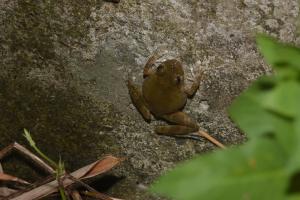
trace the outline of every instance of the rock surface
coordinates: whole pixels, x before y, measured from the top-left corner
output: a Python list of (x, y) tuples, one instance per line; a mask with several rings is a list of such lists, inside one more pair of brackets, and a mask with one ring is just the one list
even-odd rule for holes
[[(163, 122), (157, 121), (147, 124), (131, 104), (124, 80), (131, 75), (136, 83), (141, 83), (143, 66), (150, 55), (160, 49), (164, 54), (164, 58), (171, 57), (178, 58), (184, 65), (187, 76), (190, 76), (190, 68), (200, 67), (206, 73), (199, 90), (193, 99), (186, 104), (185, 111), (200, 123), (201, 127), (227, 145), (241, 144), (246, 137), (237, 129), (228, 116), (226, 110), (234, 98), (238, 95), (256, 78), (271, 71), (257, 51), (255, 43), (255, 33), (264, 32), (286, 42), (299, 43), (300, 38), (297, 34), (298, 1), (294, 0), (235, 0), (231, 1), (213, 0), (154, 0), (150, 1), (122, 0), (117, 4), (97, 0), (77, 1), (7, 1), (1, 0), (0, 5), (0, 50), (1, 54), (0, 69), (0, 140), (1, 148), (14, 141), (26, 144), (22, 136), (23, 127), (29, 129), (38, 145), (52, 158), (57, 160), (59, 153), (70, 171), (91, 162), (106, 154), (127, 157), (126, 161), (107, 176), (98, 181), (98, 189), (120, 198), (129, 199), (162, 199), (146, 192), (148, 186), (161, 174), (179, 162), (190, 158), (197, 153), (201, 153), (215, 149), (213, 145), (203, 139), (198, 141), (159, 136), (153, 133), (154, 125)], [(4, 161), (6, 170), (32, 180), (38, 176), (32, 170), (29, 177), (16, 164), (21, 165), (20, 159), (10, 158)], [(25, 172), (29, 171), (30, 167), (24, 168)]]

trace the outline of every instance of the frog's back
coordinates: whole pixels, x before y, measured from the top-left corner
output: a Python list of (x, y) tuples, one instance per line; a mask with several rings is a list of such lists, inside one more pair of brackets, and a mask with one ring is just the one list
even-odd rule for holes
[(143, 96), (147, 104), (147, 106), (152, 113), (156, 116), (160, 116), (166, 114), (172, 113), (180, 110), (184, 107), (187, 98), (185, 93), (183, 92), (181, 87), (175, 86), (165, 85), (155, 80), (153, 80), (153, 77), (149, 77), (144, 81), (143, 86)]

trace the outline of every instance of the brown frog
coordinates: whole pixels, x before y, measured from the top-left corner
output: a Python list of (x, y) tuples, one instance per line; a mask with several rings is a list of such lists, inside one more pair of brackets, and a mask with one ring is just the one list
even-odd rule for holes
[(151, 113), (157, 118), (165, 120), (170, 123), (169, 125), (157, 126), (155, 130), (156, 134), (171, 135), (180, 135), (187, 134), (198, 131), (199, 127), (196, 122), (185, 113), (181, 111), (185, 105), (188, 98), (193, 97), (199, 86), (201, 77), (201, 73), (197, 76), (190, 87), (186, 87), (184, 77), (184, 72), (181, 63), (175, 59), (167, 60), (162, 63), (156, 68), (153, 67), (157, 59), (156, 55), (149, 58), (144, 68), (143, 74), (144, 80), (141, 91), (136, 85), (134, 85), (130, 79), (127, 82), (129, 93), (133, 103), (143, 117), (147, 122), (151, 122)]

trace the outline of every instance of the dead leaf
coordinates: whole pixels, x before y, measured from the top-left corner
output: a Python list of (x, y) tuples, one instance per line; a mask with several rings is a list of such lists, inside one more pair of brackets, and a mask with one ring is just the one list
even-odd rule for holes
[(82, 199), (78, 191), (76, 190), (75, 190), (71, 192), (71, 196), (73, 200), (82, 200)]
[(98, 161), (94, 163), (91, 167), (80, 179), (85, 179), (96, 176), (100, 174), (102, 174), (108, 171), (118, 164), (125, 159), (120, 158), (117, 158), (113, 156), (107, 155), (109, 156), (104, 157), (103, 159)]
[(101, 193), (97, 192), (84, 191), (83, 194), (87, 196), (95, 198), (101, 200), (122, 200), (124, 199), (114, 198), (109, 196)]
[(3, 181), (10, 181), (17, 182), (23, 184), (28, 184), (26, 185), (31, 184), (26, 181), (11, 175), (3, 173), (0, 172), (0, 180)]
[(1, 198), (2, 197), (6, 197), (17, 192), (18, 192), (18, 190), (12, 189), (5, 187), (0, 187), (0, 200)]
[[(93, 163), (89, 165), (83, 167), (70, 174), (70, 175), (76, 179), (86, 179), (104, 173), (108, 171), (119, 163), (125, 159), (123, 159), (114, 157), (114, 156), (109, 155), (100, 160)], [(55, 192), (57, 192), (57, 189), (59, 185), (56, 179), (51, 181), (43, 184), (34, 188), (29, 191), (23, 191), (22, 193), (16, 194), (15, 193), (13, 197), (8, 197), (9, 200), (35, 200), (43, 198)], [(63, 183), (63, 185), (65, 188), (71, 185), (76, 182), (72, 179), (68, 178), (67, 174), (66, 178), (62, 177)]]

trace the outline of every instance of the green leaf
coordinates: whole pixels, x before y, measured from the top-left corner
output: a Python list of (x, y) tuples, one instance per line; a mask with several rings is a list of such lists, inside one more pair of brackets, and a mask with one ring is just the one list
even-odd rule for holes
[(258, 47), (260, 51), (263, 55), (267, 62), (276, 68), (289, 66), (294, 68), (295, 69), (300, 70), (300, 52), (299, 48), (292, 46), (280, 43), (269, 37), (264, 35), (260, 35), (257, 37), (257, 41)]
[(274, 116), (273, 126), (275, 130), (274, 134), (276, 140), (284, 152), (290, 155), (291, 153), (295, 151), (296, 146), (300, 144), (299, 143), (296, 139), (297, 139), (297, 135), (295, 133), (295, 128), (293, 122), (290, 120), (278, 117), (279, 116)]
[(299, 171), (300, 171), (300, 136), (300, 109), (298, 106), (297, 109), (299, 111), (296, 118), (295, 117), (294, 123), (295, 137), (294, 139), (296, 144), (294, 144), (295, 148), (293, 152), (291, 152), (291, 156), (289, 162), (289, 168), (288, 170), (292, 173)]
[(250, 138), (255, 137), (267, 133), (271, 133), (275, 131), (275, 129), (273, 125), (274, 117), (271, 113), (268, 112), (262, 107), (261, 102), (256, 95), (256, 93), (252, 93), (248, 92), (249, 93), (244, 93), (234, 101), (234, 102), (230, 107), (229, 112), (231, 117), (239, 126), (243, 131), (247, 133)]
[(296, 108), (299, 106), (300, 102), (300, 84), (296, 81), (292, 80), (290, 81), (286, 81), (279, 84), (270, 92), (268, 94), (264, 100), (263, 103), (264, 107), (286, 117), (294, 117), (297, 113), (298, 110)]
[(300, 87), (297, 81), (280, 82), (278, 79), (276, 84), (273, 79), (265, 77), (260, 79), (245, 92), (234, 101), (229, 110), (230, 116), (247, 135), (250, 139), (268, 135), (273, 135), (278, 139), (278, 143), (281, 145), (285, 152), (293, 152), (297, 143), (292, 117), (299, 113), (296, 108), (300, 102)]
[(287, 197), (286, 200), (300, 200), (300, 194), (298, 195), (292, 195)]
[(36, 145), (31, 135), (28, 130), (24, 128), (24, 135), (23, 135), (31, 146), (36, 146)]
[(269, 140), (261, 139), (263, 140), (251, 142), (240, 148), (230, 149), (226, 151), (219, 151), (215, 153), (199, 157), (180, 166), (163, 177), (155, 184), (152, 190), (158, 193), (166, 195), (176, 200), (196, 200), (203, 199), (207, 200), (232, 199), (283, 199), (283, 194), (287, 186), (289, 176), (284, 168), (286, 159), (279, 147)]

